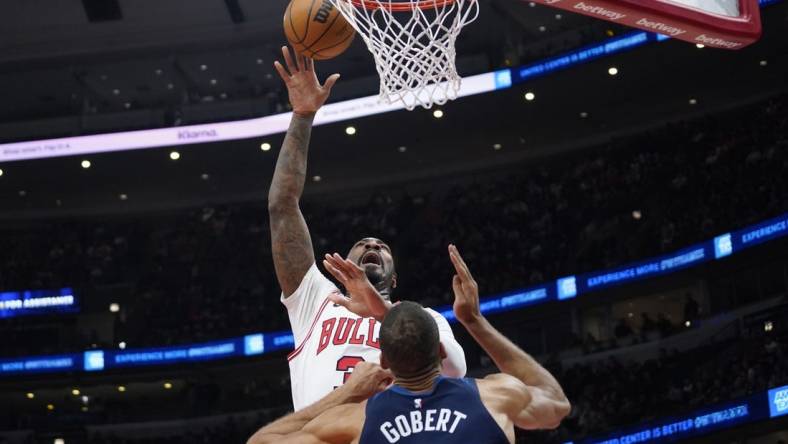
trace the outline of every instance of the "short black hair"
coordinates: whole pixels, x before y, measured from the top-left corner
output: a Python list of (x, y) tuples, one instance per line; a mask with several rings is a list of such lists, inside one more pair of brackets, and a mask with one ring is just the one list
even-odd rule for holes
[(440, 341), (438, 329), (436, 322), (424, 309), (420, 304), (408, 301), (403, 301), (390, 309), (385, 318), (380, 329), (381, 350), (389, 366), (394, 374), (401, 377), (414, 376), (426, 370), (439, 363), (440, 359), (439, 345)]

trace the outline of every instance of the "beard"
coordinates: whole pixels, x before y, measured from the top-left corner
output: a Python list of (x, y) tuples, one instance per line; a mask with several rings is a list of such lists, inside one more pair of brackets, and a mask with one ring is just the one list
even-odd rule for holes
[(363, 266), (367, 278), (373, 286), (377, 288), (380, 284), (385, 282), (387, 277), (385, 273), (383, 268), (376, 265), (368, 264)]

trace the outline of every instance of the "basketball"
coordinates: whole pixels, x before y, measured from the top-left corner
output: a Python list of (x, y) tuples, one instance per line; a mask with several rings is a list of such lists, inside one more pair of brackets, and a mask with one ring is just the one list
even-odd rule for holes
[(286, 10), (284, 18), (284, 27), (286, 36), (290, 44), (297, 52), (313, 59), (320, 60), (335, 58), (346, 50), (354, 39), (355, 31), (338, 10), (329, 0), (292, 0)]

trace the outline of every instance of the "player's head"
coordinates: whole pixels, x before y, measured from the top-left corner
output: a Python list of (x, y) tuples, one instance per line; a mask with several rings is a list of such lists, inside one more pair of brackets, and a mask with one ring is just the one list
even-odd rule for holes
[(347, 258), (365, 269), (365, 272), (369, 280), (386, 298), (396, 286), (396, 273), (392, 253), (390, 247), (385, 243), (379, 239), (372, 237), (368, 237), (362, 239), (355, 243), (348, 253)]
[(427, 313), (421, 305), (414, 302), (404, 301), (390, 308), (380, 328), (381, 364), (384, 368), (389, 368), (399, 378), (417, 377), (426, 374), (439, 367), (442, 360), (445, 356), (445, 352), (440, 342), (438, 327), (431, 315)]

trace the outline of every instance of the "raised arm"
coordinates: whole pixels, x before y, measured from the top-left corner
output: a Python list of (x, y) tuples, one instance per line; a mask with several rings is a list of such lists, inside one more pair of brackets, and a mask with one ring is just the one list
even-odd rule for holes
[(287, 87), (293, 112), (291, 122), (278, 158), (268, 197), (268, 204), (272, 242), (272, 251), (277, 277), (285, 297), (290, 296), (298, 287), (305, 274), (315, 261), (311, 239), (306, 222), (300, 209), (299, 203), (304, 187), (307, 164), (307, 156), (313, 120), (316, 112), (324, 104), (340, 75), (334, 74), (321, 86), (316, 76), (312, 60), (295, 54), (295, 64), (287, 47), (282, 47), (286, 68), (277, 60), (275, 67)]
[[(557, 427), (563, 418), (569, 414), (571, 406), (557, 380), (534, 359), (498, 331), (481, 315), (479, 305), (478, 286), (455, 246), (449, 245), (450, 258), (457, 273), (453, 278), (453, 288), (455, 296), (454, 311), (457, 318), (496, 364), (500, 371), (513, 377), (525, 384), (530, 400), (513, 420), (516, 426), (527, 429), (551, 429)], [(509, 381), (504, 381), (509, 388), (518, 389)]]

